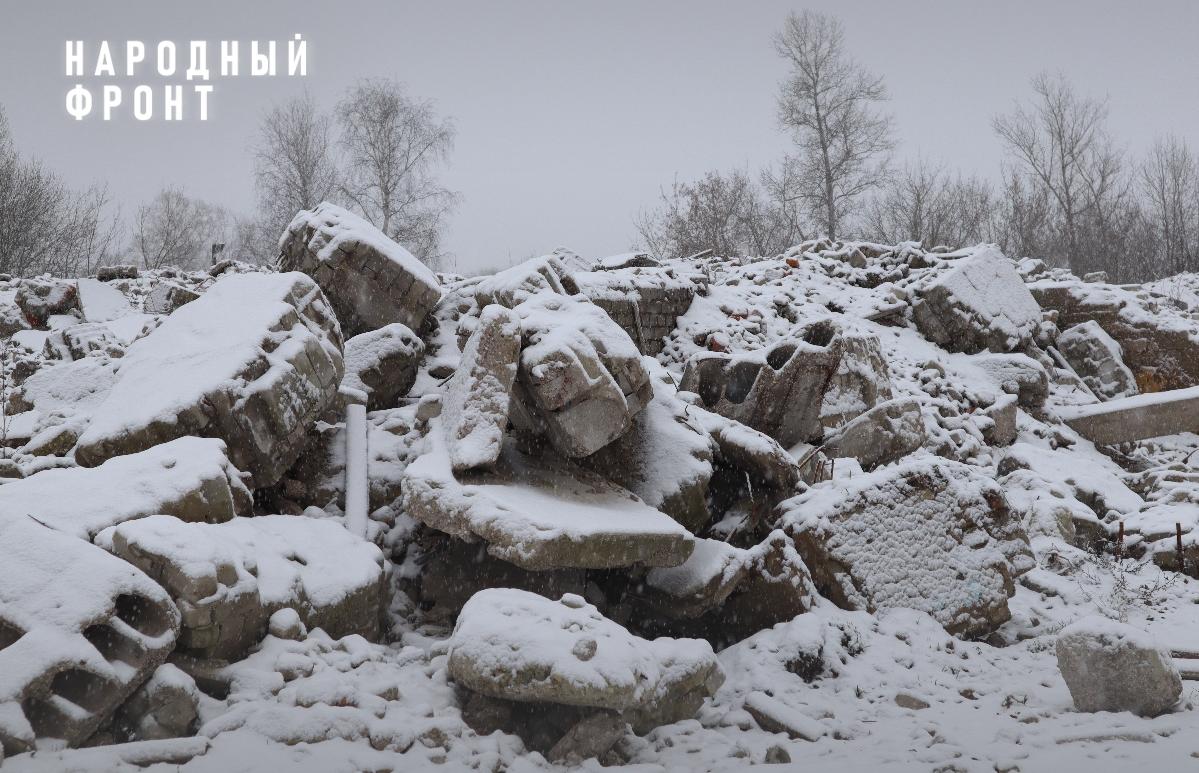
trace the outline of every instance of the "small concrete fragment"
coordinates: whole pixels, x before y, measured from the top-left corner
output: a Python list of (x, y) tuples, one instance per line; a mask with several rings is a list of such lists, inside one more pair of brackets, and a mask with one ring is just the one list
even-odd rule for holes
[(553, 254), (530, 259), (481, 280), (474, 288), (474, 296), (480, 308), (493, 304), (512, 309), (534, 295), (544, 292), (563, 295), (572, 295), (578, 293), (578, 287), (569, 269), (559, 256)]
[(1136, 395), (1139, 389), (1132, 371), (1124, 364), (1122, 348), (1096, 321), (1091, 320), (1075, 326), (1059, 335), (1056, 342), (1058, 348), (1076, 373), (1099, 399), (1112, 399)]
[(137, 279), (139, 275), (139, 268), (135, 265), (113, 265), (97, 267), (96, 279), (103, 282), (108, 282), (121, 279)]
[(1108, 711), (1115, 712), (1129, 711), (1140, 716), (1153, 717), (1168, 711), (1177, 703), (1182, 691), (1180, 675), (1169, 654), (1146, 633), (1134, 627), (1105, 618), (1092, 616), (1083, 619), (1063, 629), (1058, 635), (1056, 649), (1058, 665), (1078, 710), (1086, 712)]
[(522, 330), (520, 318), (513, 312), (499, 305), (492, 304), (482, 310), (477, 328), (467, 341), (459, 367), (446, 385), (442, 405), (441, 420), (453, 472), (457, 473), (473, 468), (493, 466), (499, 458), (508, 421), (511, 394), (520, 355)]
[(200, 694), (193, 679), (173, 664), (166, 663), (160, 666), (125, 702), (117, 712), (113, 722), (113, 734), (116, 741), (122, 743), (180, 738), (194, 735), (198, 724)]
[(150, 292), (145, 301), (144, 309), (147, 313), (156, 314), (170, 314), (179, 308), (199, 298), (199, 294), (176, 283), (164, 280), (157, 283)]
[(314, 209), (299, 211), (280, 240), (280, 270), (301, 271), (314, 278), (328, 298), (341, 324), (342, 333), (349, 337), (398, 321), (413, 330), (419, 330), (425, 318), (441, 298), (441, 288), (434, 273), (409, 252), (362, 218), (334, 204), (323, 202)]
[(76, 282), (46, 278), (28, 278), (21, 280), (15, 295), (15, 303), (20, 309), (29, 325), (35, 328), (45, 329), (50, 316), (68, 314), (79, 309), (79, 298)]
[(857, 459), (864, 470), (871, 470), (878, 466), (891, 463), (921, 448), (928, 438), (919, 402), (913, 398), (900, 398), (878, 404), (850, 421), (839, 429), (823, 446), (824, 453), (833, 458), (851, 457)]
[(987, 354), (974, 358), (973, 362), (979, 368), (1005, 393), (1017, 395), (1020, 407), (1032, 411), (1040, 410), (1044, 406), (1049, 394), (1049, 380), (1048, 373), (1042, 365), (1025, 354)]
[(80, 359), (94, 352), (103, 353), (111, 357), (121, 357), (125, 350), (125, 346), (105, 325), (97, 323), (81, 323), (54, 331), (47, 338), (43, 350), (43, 356), (49, 359)]
[(722, 416), (733, 419), (769, 435), (785, 447), (820, 439), (822, 434), (821, 411), (824, 395), (840, 362), (841, 350), (837, 328), (831, 323), (819, 323), (809, 327), (801, 337), (779, 343), (765, 351), (742, 355), (730, 355), (712, 352), (697, 354), (688, 360), (679, 389), (699, 394), (705, 408)]
[(424, 343), (406, 326), (400, 323), (392, 323), (375, 330), (365, 332), (347, 340), (344, 347), (344, 374), (341, 384), (341, 390), (352, 389), (367, 394), (367, 409), (373, 411), (395, 407), (398, 400), (406, 394), (415, 382), (419, 364), (425, 350)]

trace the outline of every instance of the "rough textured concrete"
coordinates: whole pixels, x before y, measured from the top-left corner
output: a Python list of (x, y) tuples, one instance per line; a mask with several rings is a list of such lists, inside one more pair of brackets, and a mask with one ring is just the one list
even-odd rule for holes
[(1182, 691), (1180, 675), (1169, 654), (1139, 629), (1104, 618), (1089, 617), (1066, 627), (1058, 636), (1056, 650), (1058, 665), (1077, 708), (1086, 712), (1108, 711), (1115, 712), (1128, 711), (1141, 716), (1156, 716), (1170, 710), (1178, 700)]
[(337, 323), (320, 289), (305, 274), (240, 274), (223, 277), (199, 299), (174, 312), (154, 332), (131, 345), (122, 361), (115, 385), (95, 411), (93, 420), (80, 438), (75, 457), (82, 466), (96, 466), (113, 457), (137, 452), (179, 437), (194, 435), (224, 439), (236, 468), (251, 475), (254, 488), (275, 484), (303, 450), (308, 426), (334, 402), (343, 371), (342, 342)]
[(279, 265), (283, 271), (299, 270), (312, 276), (326, 293), (340, 321), (343, 335), (350, 337), (397, 321), (416, 331), (441, 297), (441, 289), (435, 275), (410, 253), (363, 219), (329, 202), (324, 202), (312, 210), (298, 213), (281, 239)]
[(822, 434), (821, 412), (823, 397), (840, 362), (841, 350), (838, 333), (832, 322), (808, 327), (803, 337), (782, 342), (763, 352), (734, 356), (712, 352), (695, 355), (688, 361), (679, 389), (697, 393), (708, 410), (743, 423), (768, 435), (786, 447), (820, 438)]
[(174, 647), (180, 614), (165, 591), (135, 568), (80, 539), (43, 526), (27, 516), (0, 512), (0, 543), (5, 546), (5, 558), (0, 563), (0, 743), (6, 756), (34, 749), (43, 743), (78, 745), (104, 724), (123, 701), (162, 663)]

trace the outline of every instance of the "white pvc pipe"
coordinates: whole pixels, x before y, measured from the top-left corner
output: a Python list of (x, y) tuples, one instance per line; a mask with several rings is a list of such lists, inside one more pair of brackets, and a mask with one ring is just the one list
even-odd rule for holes
[(349, 531), (361, 537), (366, 538), (368, 508), (369, 504), (368, 488), (366, 406), (358, 403), (352, 403), (347, 406), (346, 423), (345, 505), (346, 525)]

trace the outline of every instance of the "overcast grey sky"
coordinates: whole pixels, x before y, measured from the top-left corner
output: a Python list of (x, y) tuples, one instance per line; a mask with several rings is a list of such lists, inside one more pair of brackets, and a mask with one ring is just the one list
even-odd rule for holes
[[(0, 96), (18, 144), (76, 183), (106, 179), (128, 214), (164, 185), (182, 185), (189, 194), (244, 211), (254, 206), (249, 143), (265, 107), (306, 87), (329, 106), (349, 83), (363, 76), (395, 76), (457, 120), (459, 139), (445, 181), (464, 196), (447, 238), (461, 269), (507, 264), (562, 244), (591, 257), (626, 250), (634, 240), (631, 217), (677, 175), (689, 180), (712, 168), (758, 167), (780, 157), (788, 143), (775, 124), (774, 94), (785, 69), (769, 42), (788, 11), (808, 7), (834, 13), (844, 21), (850, 46), (863, 63), (886, 77), (904, 157), (918, 154), (969, 171), (995, 175), (1002, 156), (989, 119), (1028, 94), (1028, 78), (1040, 69), (1061, 70), (1084, 92), (1110, 97), (1111, 130), (1136, 154), (1158, 135), (1173, 131), (1199, 146), (1199, 4), (1190, 1), (1125, 3), (1053, 0), (1041, 2), (786, 2), (774, 0), (437, 1), (194, 1), (0, 0)], [(88, 67), (100, 39), (124, 47), (124, 41), (195, 40), (287, 40), (298, 31), (308, 42), (308, 78), (216, 78), (208, 122), (74, 121), (64, 109), (65, 92), (76, 81), (64, 75), (64, 42), (80, 38), (89, 44)], [(121, 78), (113, 81), (128, 88), (140, 81)]]

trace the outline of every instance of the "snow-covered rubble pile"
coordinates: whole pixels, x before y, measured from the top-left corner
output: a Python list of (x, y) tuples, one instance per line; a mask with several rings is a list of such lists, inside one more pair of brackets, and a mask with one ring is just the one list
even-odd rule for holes
[[(1193, 276), (1137, 287), (1082, 280), (1036, 259), (1010, 260), (989, 244), (959, 249), (812, 240), (776, 257), (659, 259), (640, 253), (585, 259), (563, 248), (485, 278), (435, 274), (360, 217), (325, 203), (297, 216), (281, 239), (280, 270), (224, 261), (203, 272), (106, 266), (93, 278), (0, 278), (0, 747), (13, 770), (534, 770), (633, 764), (644, 770), (722, 770), (787, 760), (810, 769), (1026, 770), (1082, 768), (1100, 753), (1124, 770), (1144, 761), (1174, 770), (1194, 761), (1192, 678), (1199, 678), (1199, 425), (1199, 309)], [(1111, 446), (1087, 440), (1077, 416), (1104, 413)]]

